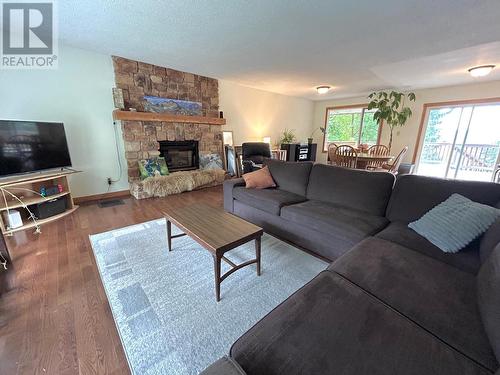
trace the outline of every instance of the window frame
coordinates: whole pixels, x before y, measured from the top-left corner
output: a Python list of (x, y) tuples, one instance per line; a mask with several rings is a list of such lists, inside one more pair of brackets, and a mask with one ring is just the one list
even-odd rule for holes
[(500, 97), (491, 97), (493, 98), (459, 100), (438, 102), (428, 103), (423, 104), (419, 127), (414, 147), (412, 159), (412, 164), (417, 165), (420, 160), (421, 148), (423, 147), (425, 135), (427, 130), (428, 120), (430, 110), (443, 107), (455, 107), (479, 105), (483, 104), (485, 105), (489, 105), (497, 103), (500, 104)]
[[(328, 127), (328, 117), (329, 111), (334, 110), (358, 109), (362, 109), (362, 118), (364, 117), (364, 113), (368, 108), (368, 103), (361, 103), (363, 104), (358, 104), (339, 106), (326, 107), (325, 112), (324, 127), (325, 131), (323, 135), (322, 153), (328, 153), (328, 147), (329, 143), (327, 143), (326, 136), (328, 130), (327, 125)], [(377, 138), (376, 144), (380, 144), (381, 134), (382, 133), (383, 121), (379, 125), (378, 129)], [(361, 131), (360, 134), (361, 136)]]

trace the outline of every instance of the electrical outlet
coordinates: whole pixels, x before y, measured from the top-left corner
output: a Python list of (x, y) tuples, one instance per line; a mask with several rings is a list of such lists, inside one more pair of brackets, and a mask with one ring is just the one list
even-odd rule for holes
[(112, 181), (111, 177), (108, 177), (107, 180), (108, 185), (112, 185)]

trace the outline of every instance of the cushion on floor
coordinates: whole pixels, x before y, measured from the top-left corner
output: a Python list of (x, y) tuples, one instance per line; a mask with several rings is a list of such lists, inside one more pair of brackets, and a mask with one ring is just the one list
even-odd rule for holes
[(479, 239), (476, 239), (458, 253), (445, 253), (426, 239), (407, 226), (407, 223), (401, 222), (392, 222), (384, 229), (374, 236), (390, 241), (419, 252), (428, 256), (446, 263), (464, 271), (474, 274), (478, 273), (481, 262), (479, 256)]
[(475, 360), (493, 371), (497, 369), (498, 365), (484, 328), (477, 304), (476, 277), (468, 273), (394, 243), (372, 237), (363, 241), (330, 265), (329, 270), (336, 272), (370, 293), (465, 355)]
[(324, 271), (275, 309), (235, 342), (231, 349), (231, 355), (248, 375), (293, 375), (297, 374), (388, 375), (435, 375), (486, 374), (491, 373), (447, 345), (351, 283), (332, 272)]
[(235, 186), (233, 190), (233, 198), (253, 207), (279, 216), (281, 207), (290, 204), (298, 203), (306, 200), (306, 198), (304, 197), (284, 190), (271, 188), (272, 189), (248, 189), (244, 187)]
[(337, 237), (341, 237), (351, 241), (353, 245), (367, 236), (374, 234), (383, 228), (389, 222), (385, 218), (367, 214), (367, 213), (341, 207), (321, 201), (310, 200), (302, 203), (287, 206), (282, 208), (281, 213), (281, 217), (287, 220), (304, 225), (320, 232), (328, 233)]

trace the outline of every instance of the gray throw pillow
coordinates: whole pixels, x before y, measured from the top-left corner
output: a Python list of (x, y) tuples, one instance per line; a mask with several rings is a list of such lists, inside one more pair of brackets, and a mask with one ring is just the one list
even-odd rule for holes
[(416, 221), (409, 223), (409, 227), (428, 240), (443, 251), (449, 253), (456, 253), (482, 234), (491, 226), (500, 215), (500, 210), (493, 207), (475, 202), (459, 194), (453, 194), (446, 200), (433, 208)]

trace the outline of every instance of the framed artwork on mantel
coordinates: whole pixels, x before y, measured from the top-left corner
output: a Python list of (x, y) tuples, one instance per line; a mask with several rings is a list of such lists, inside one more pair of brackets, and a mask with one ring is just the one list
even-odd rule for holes
[(224, 131), (222, 132), (223, 136), (223, 144), (225, 145), (234, 146), (233, 137), (233, 131)]

